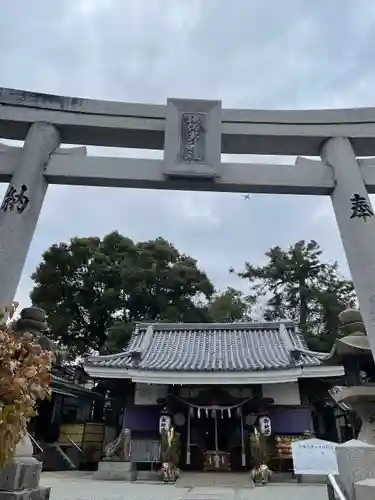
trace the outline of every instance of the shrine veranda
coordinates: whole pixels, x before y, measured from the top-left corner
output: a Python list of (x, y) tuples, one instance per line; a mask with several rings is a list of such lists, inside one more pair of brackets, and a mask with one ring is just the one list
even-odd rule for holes
[[(0, 304), (3, 308), (13, 301), (49, 184), (249, 193), (264, 193), (330, 196), (372, 351), (375, 352), (375, 221), (369, 193), (375, 193), (375, 118), (375, 108), (338, 110), (272, 111), (237, 109), (222, 109), (220, 101), (169, 99), (166, 105), (132, 104), (73, 98), (0, 88), (0, 138), (24, 141), (22, 148), (0, 144), (0, 181), (10, 183), (0, 207)], [(281, 421), (293, 422), (292, 410), (302, 424), (294, 424), (294, 435), (311, 430), (310, 384), (343, 375), (343, 367), (325, 366), (311, 356), (295, 355), (294, 343), (299, 341), (293, 326), (280, 323), (255, 325), (149, 325), (138, 330), (139, 348), (120, 354), (117, 368), (105, 359), (87, 361), (86, 369), (93, 377), (126, 379), (131, 384), (133, 399), (126, 402), (127, 417), (140, 425), (146, 408), (151, 422), (159, 391), (173, 399), (183, 435), (185, 465), (192, 464), (194, 426), (203, 429), (207, 420), (206, 439), (218, 449), (224, 444), (226, 432), (224, 422), (231, 422), (231, 430), (236, 427), (239, 465), (244, 463), (245, 433), (251, 419), (268, 403), (277, 414), (270, 417), (275, 434)], [(165, 152), (163, 159), (97, 157), (87, 155), (86, 145), (158, 150)], [(221, 154), (297, 155), (295, 165), (222, 162)], [(218, 333), (222, 348), (208, 336), (203, 334), (199, 350), (217, 363), (208, 368), (198, 362), (197, 331)], [(170, 365), (151, 367), (161, 355), (161, 345), (170, 353)], [(278, 350), (270, 350), (264, 344), (279, 338)], [(253, 364), (245, 365), (244, 351)], [(280, 407), (289, 413), (281, 419)], [(263, 352), (261, 359), (256, 360), (256, 351)], [(197, 355), (188, 354), (189, 345)], [(74, 145), (69, 148), (61, 148), (62, 144)]]

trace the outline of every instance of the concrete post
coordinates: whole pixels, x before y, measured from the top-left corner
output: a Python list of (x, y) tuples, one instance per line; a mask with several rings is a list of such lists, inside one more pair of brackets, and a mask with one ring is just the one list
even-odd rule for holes
[(357, 482), (354, 486), (355, 492), (355, 500), (373, 500), (375, 497), (375, 479), (365, 479), (365, 480)]
[(60, 136), (54, 125), (42, 122), (32, 124), (30, 128), (25, 141), (19, 163), (13, 175), (0, 208), (0, 306), (5, 306), (12, 303), (16, 292), (45, 196), (47, 188), (47, 182), (44, 177), (43, 173), (51, 155), (60, 144)]
[(373, 356), (375, 356), (375, 217), (359, 165), (350, 142), (347, 138), (332, 138), (325, 143), (321, 152), (321, 158), (325, 163), (333, 168), (335, 181), (335, 187), (331, 195), (332, 202), (348, 263), (358, 299), (361, 312), (366, 329)]
[(336, 451), (340, 485), (343, 490), (347, 500), (355, 500), (355, 484), (359, 481), (375, 477), (375, 446), (373, 446), (358, 440), (353, 440), (340, 444), (336, 447)]

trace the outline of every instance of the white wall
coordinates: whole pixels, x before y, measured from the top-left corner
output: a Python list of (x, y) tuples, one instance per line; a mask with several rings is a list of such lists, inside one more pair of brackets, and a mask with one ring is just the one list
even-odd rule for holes
[(134, 405), (154, 405), (158, 404), (158, 398), (165, 398), (167, 395), (167, 386), (165, 385), (148, 384), (142, 383), (136, 383), (135, 389), (134, 400)]
[(262, 386), (263, 398), (270, 398), (274, 399), (274, 404), (279, 405), (300, 405), (301, 403), (300, 394), (299, 389), (298, 382), (289, 382), (291, 383), (269, 384), (265, 384)]

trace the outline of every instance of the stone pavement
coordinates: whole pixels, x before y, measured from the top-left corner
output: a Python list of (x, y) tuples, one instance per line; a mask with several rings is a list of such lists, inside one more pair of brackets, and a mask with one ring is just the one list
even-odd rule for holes
[(318, 485), (276, 484), (250, 489), (244, 488), (238, 489), (223, 487), (209, 487), (179, 488), (172, 485), (131, 483), (112, 481), (113, 482), (92, 480), (92, 473), (80, 472), (64, 472), (42, 473), (41, 485), (52, 487), (51, 500), (185, 500), (297, 500), (328, 500), (325, 486)]

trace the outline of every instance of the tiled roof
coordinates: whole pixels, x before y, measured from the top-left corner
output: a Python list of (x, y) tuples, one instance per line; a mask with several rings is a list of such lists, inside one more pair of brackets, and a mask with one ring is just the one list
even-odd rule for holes
[(96, 397), (98, 396), (98, 394), (84, 386), (73, 382), (68, 380), (67, 379), (55, 374), (52, 374), (52, 381), (51, 386), (52, 390), (64, 388), (66, 390), (75, 394), (84, 394)]
[[(140, 324), (133, 334), (125, 352), (119, 354), (107, 356), (92, 356), (86, 359), (86, 364), (97, 367), (135, 369), (141, 370), (194, 372), (235, 371), (239, 372), (249, 371), (283, 369), (291, 368), (296, 366), (292, 354), (293, 348), (307, 348), (302, 336), (295, 330), (294, 324), (290, 323), (271, 323), (233, 324)], [(317, 366), (321, 364), (318, 359), (310, 356), (301, 355), (298, 361), (297, 366)], [(133, 351), (137, 356), (131, 355)]]

